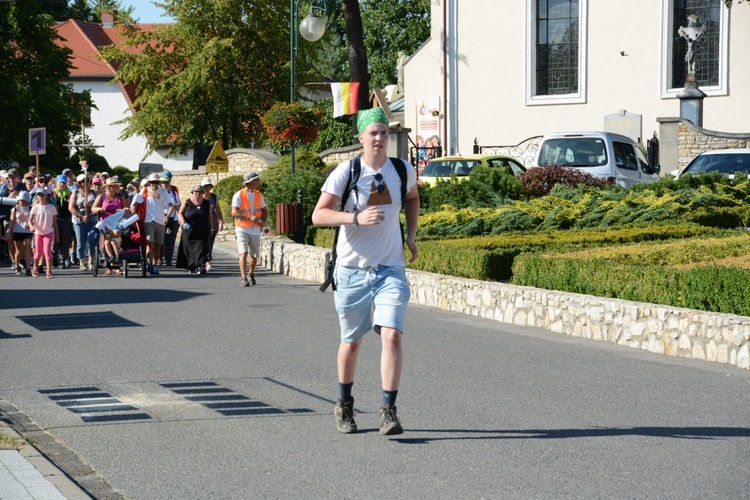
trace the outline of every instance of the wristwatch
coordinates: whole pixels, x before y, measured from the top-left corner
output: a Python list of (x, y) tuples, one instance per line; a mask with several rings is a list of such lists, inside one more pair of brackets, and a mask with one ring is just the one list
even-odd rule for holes
[(358, 217), (359, 211), (357, 210), (355, 210), (353, 214), (353, 219), (352, 224), (355, 226), (359, 226)]

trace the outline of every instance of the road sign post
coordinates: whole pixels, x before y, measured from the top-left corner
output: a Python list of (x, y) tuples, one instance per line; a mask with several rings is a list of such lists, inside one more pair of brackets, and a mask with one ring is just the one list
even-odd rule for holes
[(216, 141), (207, 159), (205, 167), (206, 167), (206, 173), (228, 173), (228, 159), (220, 141)]
[(38, 177), (40, 175), (39, 154), (46, 154), (46, 128), (31, 128), (29, 131), (29, 156), (36, 156), (36, 171)]

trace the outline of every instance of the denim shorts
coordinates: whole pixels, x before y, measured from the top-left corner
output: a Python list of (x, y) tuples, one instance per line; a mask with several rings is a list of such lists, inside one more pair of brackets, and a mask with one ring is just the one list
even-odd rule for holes
[(334, 294), (335, 306), (339, 316), (342, 342), (351, 343), (356, 341), (372, 329), (379, 334), (382, 327), (391, 327), (403, 333), (407, 307), (411, 294), (404, 267), (380, 266), (376, 268), (360, 268), (337, 265), (334, 278), (337, 288)]

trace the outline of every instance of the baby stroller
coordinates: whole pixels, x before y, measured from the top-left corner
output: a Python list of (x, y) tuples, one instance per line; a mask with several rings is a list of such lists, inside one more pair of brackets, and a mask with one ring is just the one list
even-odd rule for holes
[[(97, 276), (100, 268), (110, 268), (121, 269), (123, 278), (129, 277), (131, 263), (135, 265), (141, 276), (145, 276), (147, 269), (145, 243), (145, 235), (138, 214), (126, 217), (130, 213), (125, 210), (121, 210), (103, 220), (96, 225), (97, 229), (92, 270), (93, 277)], [(113, 247), (119, 249), (116, 259), (112, 259), (107, 256), (104, 246), (106, 242), (110, 242)]]

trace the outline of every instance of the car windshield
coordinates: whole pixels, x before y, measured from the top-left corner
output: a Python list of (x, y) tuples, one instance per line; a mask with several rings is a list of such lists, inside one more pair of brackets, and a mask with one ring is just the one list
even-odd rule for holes
[(605, 165), (607, 162), (607, 157), (605, 143), (603, 139), (592, 137), (565, 137), (567, 138), (549, 139), (544, 142), (541, 147), (538, 164), (541, 165), (565, 165), (581, 167), (589, 167)]
[(423, 177), (447, 177), (451, 175), (462, 176), (468, 176), (470, 172), (479, 162), (470, 160), (433, 160), (427, 164), (422, 174)]
[(734, 153), (722, 153), (724, 154), (699, 155), (684, 169), (683, 174), (688, 174), (697, 175), (709, 172), (717, 172), (723, 174), (731, 174), (739, 172), (750, 173), (750, 154)]

